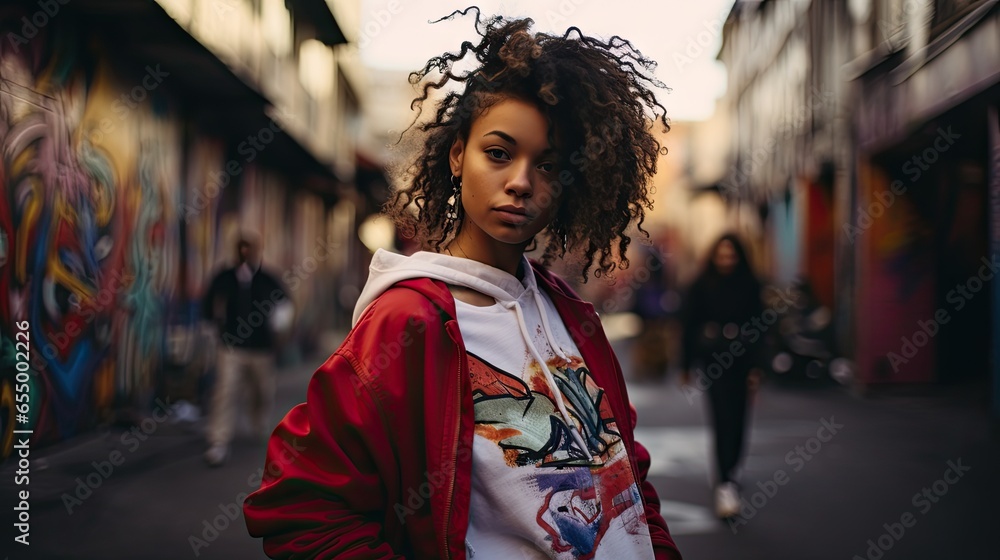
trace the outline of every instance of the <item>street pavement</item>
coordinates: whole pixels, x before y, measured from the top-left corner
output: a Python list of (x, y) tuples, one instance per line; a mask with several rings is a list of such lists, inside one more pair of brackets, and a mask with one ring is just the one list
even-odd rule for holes
[[(745, 465), (741, 477), (746, 508), (734, 523), (713, 518), (710, 479), (710, 443), (702, 394), (680, 388), (670, 376), (665, 382), (630, 383), (630, 395), (639, 412), (637, 439), (650, 449), (653, 459), (651, 479), (663, 499), (663, 511), (682, 553), (687, 560), (826, 560), (995, 560), (1000, 558), (1000, 544), (992, 533), (1000, 500), (1000, 435), (988, 416), (983, 387), (925, 387), (907, 391), (898, 390), (860, 397), (840, 387), (787, 387), (765, 383), (754, 405)], [(32, 451), (29, 548), (12, 542), (13, 535), (4, 535), (0, 555), (13, 559), (264, 559), (260, 542), (248, 536), (238, 502), (254, 488), (252, 479), (264, 463), (264, 445), (258, 441), (240, 440), (226, 465), (212, 470), (203, 464), (201, 426), (149, 420), (123, 444), (123, 429), (93, 433), (59, 445)], [(284, 412), (304, 398), (306, 383), (322, 357), (281, 371), (275, 424)], [(4, 493), (4, 527), (11, 529), (9, 499), (15, 469), (10, 460), (0, 468), (0, 488)], [(628, 347), (626, 341), (617, 348), (628, 371)]]
[(687, 559), (806, 560), (1000, 560), (1000, 544), (992, 534), (997, 506), (1000, 502), (998, 434), (979, 399), (961, 390), (941, 396), (892, 394), (861, 399), (838, 387), (809, 389), (764, 385), (754, 404), (746, 457), (740, 478), (743, 504), (740, 517), (725, 523), (712, 517), (713, 496), (708, 473), (713, 465), (704, 399), (671, 384), (649, 387), (633, 387), (630, 394), (640, 413), (637, 439), (652, 450), (651, 479), (664, 501), (662, 509), (680, 550)]

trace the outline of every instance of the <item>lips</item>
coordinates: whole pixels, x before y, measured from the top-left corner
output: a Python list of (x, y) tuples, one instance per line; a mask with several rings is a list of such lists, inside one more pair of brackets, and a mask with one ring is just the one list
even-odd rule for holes
[(499, 216), (499, 220), (515, 225), (520, 225), (526, 223), (531, 219), (524, 207), (522, 207), (511, 205), (505, 205), (495, 208), (494, 210)]

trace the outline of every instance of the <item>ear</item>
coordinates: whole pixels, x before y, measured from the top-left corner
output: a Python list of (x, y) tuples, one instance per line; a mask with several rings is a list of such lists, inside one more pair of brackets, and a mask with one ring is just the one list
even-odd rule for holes
[(449, 161), (453, 174), (460, 177), (464, 159), (464, 141), (461, 137), (457, 137), (453, 143), (449, 153)]

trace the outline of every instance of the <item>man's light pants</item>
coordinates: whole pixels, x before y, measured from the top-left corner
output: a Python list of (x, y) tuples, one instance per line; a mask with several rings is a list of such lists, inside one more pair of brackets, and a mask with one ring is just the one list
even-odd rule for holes
[(210, 445), (227, 445), (232, 441), (244, 385), (249, 389), (250, 415), (255, 436), (264, 437), (268, 435), (270, 413), (274, 404), (276, 387), (274, 357), (272, 352), (231, 348), (223, 346), (218, 349), (217, 374), (207, 431), (207, 440)]

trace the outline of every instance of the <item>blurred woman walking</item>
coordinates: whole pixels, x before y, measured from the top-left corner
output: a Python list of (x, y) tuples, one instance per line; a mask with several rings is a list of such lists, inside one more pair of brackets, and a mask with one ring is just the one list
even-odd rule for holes
[(715, 505), (717, 515), (724, 519), (737, 515), (740, 507), (738, 485), (735, 479), (735, 472), (743, 454), (748, 403), (759, 382), (763, 343), (760, 331), (748, 328), (754, 318), (762, 315), (761, 285), (751, 268), (742, 244), (735, 234), (726, 234), (716, 242), (703, 271), (691, 286), (685, 304), (684, 321), (682, 382), (686, 385), (692, 383), (707, 394), (713, 426), (716, 467)]

